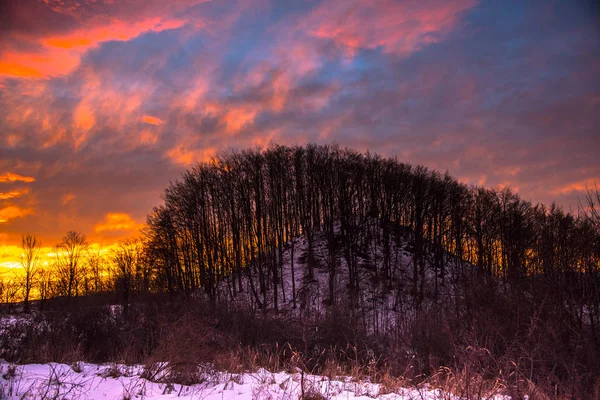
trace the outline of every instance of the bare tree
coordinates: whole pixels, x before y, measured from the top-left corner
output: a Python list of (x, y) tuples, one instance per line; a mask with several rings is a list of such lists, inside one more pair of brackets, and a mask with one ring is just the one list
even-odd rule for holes
[(594, 184), (594, 188), (587, 188), (586, 201), (587, 208), (580, 205), (580, 208), (584, 210), (584, 213), (594, 225), (596, 229), (600, 230), (600, 191), (598, 188), (597, 184)]
[(121, 292), (124, 311), (126, 314), (128, 310), (131, 292), (141, 287), (143, 278), (141, 264), (143, 252), (142, 242), (138, 239), (129, 239), (120, 243), (117, 248), (113, 251), (112, 260), (114, 265), (114, 269), (113, 273), (115, 290)]
[(106, 280), (107, 268), (107, 262), (100, 249), (90, 250), (87, 259), (87, 264), (89, 269), (87, 278), (89, 279), (88, 290), (94, 293), (98, 293), (108, 289)]
[(40, 268), (38, 275), (37, 281), (37, 285), (39, 294), (40, 304), (40, 310), (44, 310), (46, 303), (47, 299), (59, 294), (56, 293), (56, 285), (54, 269), (50, 267), (51, 268)]
[(36, 237), (30, 234), (24, 234), (21, 239), (21, 246), (20, 263), (23, 269), (24, 274), (23, 278), (23, 288), (24, 294), (23, 298), (24, 304), (24, 312), (29, 314), (30, 308), (29, 300), (31, 292), (35, 279), (39, 272), (40, 250), (41, 243), (39, 241)]
[(56, 251), (56, 269), (63, 294), (68, 298), (77, 297), (79, 294), (79, 287), (84, 274), (83, 258), (87, 251), (89, 244), (85, 235), (74, 231), (69, 231), (57, 246)]
[(7, 279), (3, 279), (2, 284), (2, 295), (4, 302), (8, 305), (15, 302), (17, 298), (19, 290), (19, 284), (16, 277), (11, 277)]

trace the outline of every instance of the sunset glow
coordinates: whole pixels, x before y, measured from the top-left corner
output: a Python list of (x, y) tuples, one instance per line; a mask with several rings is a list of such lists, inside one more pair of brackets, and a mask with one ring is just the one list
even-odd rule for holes
[(526, 200), (556, 204), (575, 212), (589, 187), (600, 182), (600, 28), (597, 8), (590, 2), (499, 2), (471, 0), (284, 2), (265, 0), (177, 0), (172, 2), (103, 0), (60, 1), (9, 0), (4, 10), (0, 39), (0, 275), (17, 266), (21, 234), (31, 232), (43, 242), (44, 260), (68, 230), (84, 233), (97, 249), (109, 248), (122, 238), (138, 236), (164, 188), (189, 167), (227, 150), (276, 144), (336, 143), (363, 151), (367, 150), (448, 173), (469, 184), (511, 188)]

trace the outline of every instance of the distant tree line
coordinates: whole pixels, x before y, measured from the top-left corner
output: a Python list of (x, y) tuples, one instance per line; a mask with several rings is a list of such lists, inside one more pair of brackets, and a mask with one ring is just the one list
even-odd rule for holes
[[(565, 212), (558, 206), (532, 205), (507, 188), (499, 190), (465, 185), (449, 175), (399, 162), (396, 158), (387, 158), (332, 146), (311, 145), (301, 147), (272, 146), (264, 151), (252, 150), (222, 154), (189, 170), (165, 190), (163, 205), (156, 207), (148, 217), (144, 240), (128, 239), (106, 254), (91, 249), (85, 235), (69, 231), (56, 246), (53, 261), (45, 268), (40, 265), (39, 240), (30, 235), (23, 235), (21, 262), (24, 273), (22, 278), (2, 281), (0, 291), (5, 302), (23, 299), (27, 311), (32, 290), (43, 301), (51, 297), (73, 298), (85, 294), (113, 291), (120, 293), (126, 304), (132, 293), (163, 292), (187, 295), (203, 290), (214, 303), (218, 285), (226, 276), (230, 296), (245, 289), (242, 284), (243, 276), (248, 276), (252, 295), (259, 307), (266, 307), (268, 291), (272, 291), (273, 307), (277, 309), (278, 291), (282, 291), (281, 272), (284, 249), (294, 245), (292, 239), (304, 234), (308, 242), (307, 268), (310, 276), (315, 264), (313, 246), (315, 233), (324, 232), (332, 249), (342, 254), (347, 265), (351, 298), (356, 298), (360, 290), (358, 256), (360, 247), (374, 234), (383, 245), (383, 261), (376, 264), (375, 275), (395, 282), (399, 266), (391, 251), (393, 241), (398, 241), (402, 231), (411, 237), (413, 257), (411, 287), (416, 300), (423, 298), (426, 266), (433, 264), (435, 289), (446, 284), (446, 264), (452, 260), (472, 264), (481, 272), (515, 284), (536, 276), (561, 288), (559, 292), (578, 304), (587, 306), (584, 313), (593, 327), (597, 326), (600, 313), (600, 223), (598, 190), (590, 190), (577, 215)], [(330, 261), (330, 294), (343, 288), (335, 288), (336, 262)], [(382, 229), (371, 232), (364, 228), (369, 220), (378, 220)], [(297, 294), (293, 291), (289, 294), (295, 304)]]
[(148, 264), (145, 257), (145, 250), (142, 239), (132, 238), (121, 241), (109, 251), (93, 248), (85, 235), (71, 230), (63, 236), (60, 242), (53, 247), (52, 254), (43, 256), (41, 242), (35, 235), (25, 234), (21, 238), (19, 263), (21, 268), (0, 280), (0, 297), (4, 303), (9, 305), (22, 300), (24, 312), (29, 313), (31, 300), (38, 300), (42, 311), (48, 299), (63, 298), (68, 304), (82, 296), (111, 293), (119, 295), (126, 309), (129, 303), (129, 293), (141, 293), (147, 291), (149, 286)]

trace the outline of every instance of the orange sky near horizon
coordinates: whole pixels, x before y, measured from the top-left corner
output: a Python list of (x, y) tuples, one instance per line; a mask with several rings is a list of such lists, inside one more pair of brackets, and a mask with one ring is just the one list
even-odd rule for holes
[(531, 202), (556, 203), (575, 213), (588, 188), (600, 182), (600, 42), (599, 9), (590, 2), (497, 2), (481, 0), (369, 1), (365, 0), (285, 2), (273, 0), (130, 0), (6, 0), (0, 13), (0, 271), (16, 265), (21, 234), (30, 233), (40, 238), (47, 254), (69, 229), (84, 233), (97, 247), (109, 247), (122, 238), (138, 235), (148, 213), (159, 203), (162, 191), (188, 167), (226, 150), (278, 144), (334, 143), (447, 172), (468, 184), (511, 188)]

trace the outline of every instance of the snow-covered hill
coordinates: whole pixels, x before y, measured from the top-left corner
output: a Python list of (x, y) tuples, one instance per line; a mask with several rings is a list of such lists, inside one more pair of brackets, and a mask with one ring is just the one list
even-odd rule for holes
[[(248, 266), (242, 280), (242, 291), (236, 290), (236, 279), (225, 279), (218, 287), (218, 300), (258, 309), (266, 305), (266, 310), (272, 310), (276, 307), (279, 312), (312, 316), (324, 315), (334, 303), (354, 315), (358, 314), (367, 331), (382, 333), (395, 328), (397, 324), (413, 314), (417, 303), (422, 306), (444, 299), (448, 300), (456, 295), (458, 274), (472, 274), (476, 268), (442, 251), (443, 274), (435, 260), (434, 251), (426, 244), (425, 255), (418, 267), (415, 292), (414, 250), (414, 239), (408, 229), (398, 229), (387, 237), (392, 239), (385, 243), (381, 220), (373, 219), (363, 225), (359, 234), (354, 234), (352, 242), (348, 244), (348, 236), (343, 235), (339, 224), (335, 224), (332, 232), (316, 231), (312, 239), (312, 250), (305, 234), (285, 244), (280, 256), (277, 249), (263, 258), (263, 278), (256, 264)], [(277, 265), (277, 279), (273, 280), (273, 265)]]

